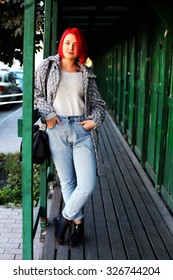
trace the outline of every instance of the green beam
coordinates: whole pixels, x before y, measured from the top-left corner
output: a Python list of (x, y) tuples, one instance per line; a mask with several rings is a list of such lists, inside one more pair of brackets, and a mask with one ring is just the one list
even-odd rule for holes
[(41, 165), (40, 176), (40, 201), (41, 213), (41, 217), (45, 219), (47, 218), (47, 163), (46, 161)]
[(44, 48), (43, 57), (45, 58), (49, 56), (51, 52), (51, 14), (52, 0), (45, 0), (45, 10), (44, 27)]
[(57, 0), (53, 0), (52, 18), (52, 27), (51, 46), (52, 50), (51, 48), (51, 53), (52, 55), (56, 55), (57, 53), (57, 34), (58, 18), (57, 16), (58, 12), (58, 4)]
[(33, 176), (32, 153), (32, 137), (33, 115), (33, 103), (34, 71), (34, 62), (35, 30), (35, 17), (36, 1), (32, 0), (25, 0), (24, 3), (24, 83), (23, 106), (23, 120), (22, 159), (22, 196), (23, 230), (23, 260), (29, 260), (33, 259), (33, 198)]
[[(164, 78), (163, 93), (161, 97), (161, 107), (159, 108), (162, 108), (160, 119), (161, 121), (161, 131), (158, 154), (159, 154), (158, 159), (158, 166), (157, 177), (157, 181), (156, 183), (161, 186), (162, 184), (163, 186), (163, 179), (164, 171), (163, 173), (165, 162), (164, 164), (165, 157), (166, 145), (166, 141), (165, 136), (167, 132), (167, 127), (168, 123), (167, 118), (167, 108), (165, 103), (168, 99), (167, 98), (168, 94), (168, 90), (170, 83), (169, 81), (170, 77), (167, 72), (168, 71), (165, 71)], [(164, 53), (165, 59), (165, 64), (164, 68), (167, 69), (169, 69), (170, 63), (170, 57), (172, 42), (173, 44), (172, 38), (172, 34), (168, 32), (165, 43), (165, 55)]]

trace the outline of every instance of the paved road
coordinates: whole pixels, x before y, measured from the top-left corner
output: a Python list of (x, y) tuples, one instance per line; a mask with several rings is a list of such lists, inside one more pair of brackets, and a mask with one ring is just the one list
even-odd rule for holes
[(9, 110), (5, 111), (0, 108), (0, 152), (3, 153), (16, 152), (20, 150), (21, 137), (18, 137), (18, 129), (17, 125), (18, 119), (19, 118), (22, 116), (22, 106), (20, 105), (15, 105), (14, 107)]

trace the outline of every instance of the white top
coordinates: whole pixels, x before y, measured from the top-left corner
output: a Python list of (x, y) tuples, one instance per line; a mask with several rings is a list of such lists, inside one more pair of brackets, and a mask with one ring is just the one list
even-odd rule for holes
[(80, 72), (68, 72), (61, 70), (61, 76), (53, 106), (57, 115), (66, 116), (79, 116), (83, 114), (84, 108), (84, 97), (83, 88), (82, 73)]

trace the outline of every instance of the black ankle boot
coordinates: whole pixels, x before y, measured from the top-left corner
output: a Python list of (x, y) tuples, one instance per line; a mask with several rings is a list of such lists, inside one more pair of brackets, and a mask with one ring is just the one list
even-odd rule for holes
[(71, 222), (66, 219), (61, 215), (58, 216), (53, 219), (53, 222), (55, 229), (54, 235), (58, 244), (62, 245), (64, 243), (65, 235), (67, 229), (70, 223)]
[(79, 244), (82, 238), (83, 238), (84, 232), (84, 224), (82, 223), (80, 224), (75, 224), (75, 227), (73, 232), (69, 238), (68, 240), (68, 244), (70, 247), (74, 247)]

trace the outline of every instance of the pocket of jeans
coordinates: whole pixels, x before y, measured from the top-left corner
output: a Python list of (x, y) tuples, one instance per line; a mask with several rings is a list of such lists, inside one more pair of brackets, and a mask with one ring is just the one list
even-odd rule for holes
[(84, 134), (82, 135), (86, 134), (84, 135), (89, 134), (90, 134), (91, 130), (86, 130), (83, 125), (79, 124), (77, 126), (77, 130), (79, 134)]

